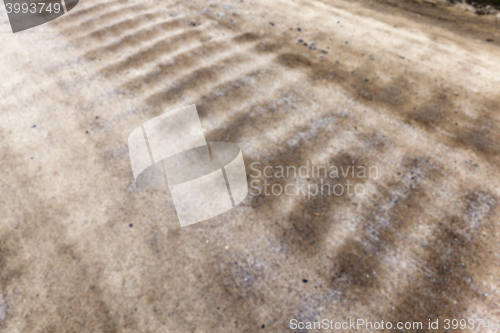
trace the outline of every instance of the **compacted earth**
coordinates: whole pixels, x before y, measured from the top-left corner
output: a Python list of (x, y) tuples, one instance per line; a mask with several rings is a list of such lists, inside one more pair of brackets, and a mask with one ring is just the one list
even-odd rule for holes
[[(432, 332), (489, 332), (485, 327), (446, 329), (445, 319), (500, 319), (500, 107), (500, 19), (494, 10), (443, 1), (247, 0), (208, 1), (132, 0), (83, 0), (69, 13), (47, 24), (12, 35), (3, 4), (0, 8), (0, 332), (180, 332), (313, 332), (319, 329), (297, 328), (291, 323), (321, 321), (424, 322), (421, 332), (429, 332), (428, 321), (440, 323)], [(169, 190), (141, 190), (134, 184), (127, 145), (128, 134), (140, 124), (167, 111), (195, 103), (208, 141), (236, 142), (243, 151), (251, 194), (236, 208), (210, 220), (181, 228)], [(293, 166), (338, 167), (338, 174), (279, 175), (274, 171)], [(307, 190), (283, 193), (277, 190), (295, 182)], [(326, 184), (337, 189), (337, 193), (317, 193), (316, 187)], [(396, 332), (412, 332), (418, 329), (392, 329)], [(360, 327), (358, 332), (383, 331)]]

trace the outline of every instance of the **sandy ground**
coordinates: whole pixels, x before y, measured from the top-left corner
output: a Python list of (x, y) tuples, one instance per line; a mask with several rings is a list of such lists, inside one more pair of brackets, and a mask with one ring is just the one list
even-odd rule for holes
[[(26, 33), (11, 34), (2, 4), (0, 28), (0, 167), (0, 332), (308, 332), (289, 328), (290, 320), (311, 321), (327, 318), (336, 321), (362, 318), (373, 321), (441, 321), (439, 332), (444, 332), (443, 319), (500, 318), (499, 269), (500, 131), (500, 35), (495, 16), (477, 16), (462, 6), (446, 6), (442, 2), (370, 1), (231, 0), (213, 1), (83, 0), (70, 14)], [(181, 229), (168, 191), (139, 191), (133, 181), (127, 146), (127, 135), (141, 123), (165, 111), (196, 103), (207, 140), (234, 142), (242, 148), (248, 174), (253, 161), (265, 166), (301, 166), (312, 160), (318, 165), (377, 166), (379, 177), (366, 179), (346, 175), (332, 181), (362, 184), (367, 194), (359, 196), (250, 196), (235, 209), (211, 220)]]

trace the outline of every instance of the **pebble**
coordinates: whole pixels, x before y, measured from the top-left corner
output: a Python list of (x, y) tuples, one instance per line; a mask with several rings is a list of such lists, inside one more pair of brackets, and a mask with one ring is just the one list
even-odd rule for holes
[(323, 50), (321, 50), (321, 53), (327, 54), (328, 52), (329, 51)]
[(273, 26), (274, 26), (274, 23), (273, 22), (269, 22), (270, 25)]
[(35, 125), (32, 125), (32, 128), (35, 128), (36, 127), (36, 123)]
[(303, 43), (303, 40), (301, 39), (298, 40), (299, 43)]
[(223, 8), (227, 10), (234, 8), (233, 7), (229, 5), (223, 5)]
[(296, 29), (300, 32), (301, 32), (301, 28), (299, 27)]
[(222, 17), (226, 16), (226, 13), (219, 12), (219, 13), (216, 14), (220, 17)]
[(308, 46), (308, 44), (307, 43), (303, 43), (304, 46)]
[(306, 279), (302, 279), (303, 284), (304, 283), (307, 283), (309, 281)]

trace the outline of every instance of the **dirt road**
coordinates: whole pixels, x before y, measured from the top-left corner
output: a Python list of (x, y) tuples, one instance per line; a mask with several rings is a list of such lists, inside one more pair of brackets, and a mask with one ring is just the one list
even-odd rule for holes
[[(0, 167), (0, 331), (9, 332), (307, 332), (290, 328), (290, 319), (301, 321), (365, 319), (373, 322), (440, 321), (439, 332), (445, 332), (444, 319), (500, 318), (499, 304), (500, 94), (500, 36), (495, 15), (477, 16), (464, 6), (400, 1), (355, 1), (245, 0), (211, 1), (83, 0), (70, 14), (25, 33), (0, 35), (2, 50), (0, 54)], [(127, 135), (139, 124), (166, 111), (196, 103), (207, 140), (233, 142), (241, 146), (249, 176), (257, 176), (250, 166), (301, 166), (312, 160), (316, 165), (376, 166), (379, 177), (361, 178), (346, 174), (329, 181), (364, 185), (366, 194), (320, 196), (250, 195), (239, 207), (211, 220), (180, 229), (170, 194), (163, 191), (138, 191), (133, 181), (127, 146)], [(4, 6), (0, 28), (8, 30)], [(286, 180), (272, 178), (272, 184), (282, 184)], [(314, 176), (303, 182), (320, 182)]]

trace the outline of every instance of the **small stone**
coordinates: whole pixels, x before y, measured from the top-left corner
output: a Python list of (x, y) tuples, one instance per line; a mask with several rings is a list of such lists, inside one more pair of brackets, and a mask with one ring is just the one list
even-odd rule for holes
[(132, 228), (133, 226), (133, 224), (129, 224), (129, 227)]
[(298, 40), (299, 43), (303, 43), (303, 40), (301, 39)]
[(307, 283), (309, 281), (306, 279), (302, 279), (303, 284), (304, 283)]
[(222, 17), (226, 16), (226, 13), (219, 12), (219, 13), (216, 14), (220, 17)]
[(296, 29), (300, 32), (301, 32), (301, 28), (299, 27)]
[(36, 127), (36, 123), (35, 125), (32, 125), (32, 128), (35, 128)]
[(458, 93), (457, 91), (456, 91), (454, 91), (454, 95), (456, 95), (457, 97)]
[(270, 25), (273, 26), (274, 26), (274, 23), (273, 22), (269, 22)]
[(304, 46), (308, 46), (308, 44), (307, 43), (303, 43)]
[(328, 52), (329, 51), (323, 50), (321, 50), (321, 53), (327, 54)]
[(234, 8), (233, 7), (229, 5), (223, 5), (223, 8), (227, 10)]

